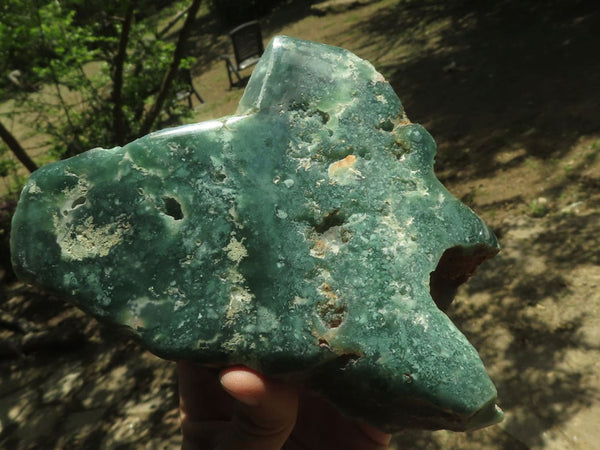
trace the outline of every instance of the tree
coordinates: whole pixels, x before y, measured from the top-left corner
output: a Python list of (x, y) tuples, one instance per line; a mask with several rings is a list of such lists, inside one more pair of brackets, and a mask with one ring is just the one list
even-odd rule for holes
[(173, 54), (173, 58), (170, 66), (162, 81), (160, 90), (154, 104), (147, 115), (141, 126), (139, 134), (143, 135), (149, 132), (167, 98), (168, 93), (171, 86), (179, 69), (180, 63), (184, 57), (185, 51), (185, 46), (196, 15), (199, 9), (201, 0), (194, 0), (188, 11), (188, 15), (181, 31)]
[[(176, 77), (179, 71), (190, 67), (194, 60), (185, 57), (185, 46), (202, 0), (175, 2), (161, 12), (172, 14), (179, 10), (187, 11), (187, 16), (175, 43), (161, 39), (160, 18), (165, 15), (143, 15), (155, 3), (148, 0), (111, 1), (94, 11), (81, 9), (89, 2), (37, 0), (16, 1), (8, 0), (9, 7), (0, 6), (0, 18), (5, 25), (0, 26), (0, 56), (5, 57), (2, 67), (5, 71), (15, 66), (29, 85), (42, 86), (42, 91), (33, 93), (0, 83), (0, 96), (6, 97), (11, 93), (18, 106), (12, 113), (17, 119), (35, 114), (34, 126), (39, 133), (48, 136), (52, 154), (56, 157), (69, 157), (92, 147), (121, 145), (148, 132), (162, 119), (178, 120), (189, 112), (177, 100), (175, 95), (185, 82)], [(2, 126), (0, 136), (18, 159), (30, 169), (35, 166), (7, 129)], [(18, 56), (22, 50), (30, 52), (29, 62)], [(15, 44), (13, 37), (15, 33), (23, 38)], [(168, 117), (160, 114), (169, 111)]]

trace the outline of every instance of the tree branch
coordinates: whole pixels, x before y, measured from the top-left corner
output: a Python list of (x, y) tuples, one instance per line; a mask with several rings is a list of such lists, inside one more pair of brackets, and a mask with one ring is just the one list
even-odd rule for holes
[(188, 12), (190, 7), (187, 8), (177, 13), (173, 19), (161, 30), (160, 30), (156, 36), (156, 39), (162, 39), (175, 24)]
[(38, 167), (35, 163), (29, 156), (11, 132), (0, 122), (0, 137), (6, 144), (18, 160), (31, 172), (32, 172), (38, 169)]
[(184, 55), (186, 42), (191, 30), (200, 6), (201, 0), (193, 0), (188, 10), (188, 14), (179, 35), (171, 64), (163, 80), (158, 94), (156, 100), (149, 111), (144, 120), (138, 134), (140, 136), (147, 134), (151, 129), (159, 114), (168, 94), (170, 88), (179, 68), (180, 62)]
[(113, 88), (111, 97), (113, 105), (113, 114), (112, 112), (114, 139), (116, 144), (123, 145), (127, 139), (127, 124), (124, 116), (122, 92), (123, 86), (123, 78), (124, 64), (126, 59), (127, 47), (136, 4), (137, 0), (130, 0), (122, 27), (117, 55), (114, 60), (113, 83)]

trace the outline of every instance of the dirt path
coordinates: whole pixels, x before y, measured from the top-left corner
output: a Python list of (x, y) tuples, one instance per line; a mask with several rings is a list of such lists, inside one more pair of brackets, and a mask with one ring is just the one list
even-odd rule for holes
[[(383, 0), (354, 10), (322, 17), (310, 16), (305, 2), (296, 1), (263, 20), (266, 38), (281, 33), (343, 46), (372, 61), (394, 86), (413, 121), (425, 124), (440, 146), (435, 171), (450, 190), (490, 222), (504, 247), (499, 256), (483, 265), (473, 279), (461, 289), (449, 314), (480, 352), (497, 387), (506, 419), (501, 425), (468, 434), (408, 432), (395, 438), (397, 449), (594, 449), (600, 441), (600, 217), (600, 120), (598, 108), (600, 62), (591, 49), (600, 48), (600, 8), (587, 1), (556, 1), (551, 9), (533, 2), (510, 0), (495, 3), (462, 1), (436, 2)], [(108, 330), (62, 302), (15, 283), (0, 290), (1, 308), (35, 326), (25, 334), (3, 330), (0, 341), (14, 343), (1, 349), (4, 357), (0, 362), (0, 448), (177, 448), (179, 444), (176, 385), (173, 365), (141, 351), (136, 344)], [(196, 83), (208, 104), (197, 111), (198, 121), (233, 113), (242, 91), (228, 91), (226, 73), (217, 56), (227, 50), (219, 27), (206, 20), (198, 30), (197, 50), (203, 66)], [(71, 329), (65, 340), (47, 348), (33, 346), (20, 357), (13, 350), (37, 332)]]

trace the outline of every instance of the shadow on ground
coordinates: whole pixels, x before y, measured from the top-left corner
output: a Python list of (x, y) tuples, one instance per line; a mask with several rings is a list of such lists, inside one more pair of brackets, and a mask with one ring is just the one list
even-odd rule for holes
[[(508, 145), (519, 145), (527, 148), (527, 154), (509, 164), (518, 164), (528, 156), (551, 158), (583, 134), (598, 130), (600, 87), (597, 76), (600, 71), (600, 59), (594, 56), (595, 49), (600, 48), (600, 8), (596, 2), (559, 0), (551, 4), (529, 1), (507, 0), (496, 2), (465, 1), (444, 2), (428, 1), (406, 1), (382, 10), (369, 20), (357, 25), (370, 36), (369, 45), (380, 40), (379, 64), (372, 61), (387, 78), (400, 96), (412, 121), (425, 124), (436, 140), (444, 143), (438, 162), (440, 168), (448, 164), (459, 164), (469, 167), (469, 176), (488, 176), (504, 168), (493, 156)], [(388, 49), (406, 46), (422, 46), (422, 53), (386, 62)], [(435, 45), (424, 45), (428, 28), (434, 22), (442, 23), (443, 29)]]
[[(0, 342), (13, 341), (17, 355), (0, 354), (0, 447), (4, 449), (41, 448), (131, 448), (144, 443), (160, 442), (167, 448), (176, 448), (179, 441), (177, 407), (177, 389), (174, 364), (151, 356), (123, 333), (101, 325), (75, 308), (58, 299), (30, 287), (15, 285), (8, 290), (10, 299), (3, 299), (1, 311), (27, 324), (27, 329), (10, 333), (0, 329)], [(36, 334), (42, 336), (37, 345), (27, 345)]]

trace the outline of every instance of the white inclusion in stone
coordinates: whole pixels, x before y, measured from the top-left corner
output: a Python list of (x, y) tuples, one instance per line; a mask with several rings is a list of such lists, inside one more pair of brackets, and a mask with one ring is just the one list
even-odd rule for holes
[[(268, 67), (266, 68), (265, 75), (256, 103), (257, 109), (261, 109), (264, 96), (266, 89), (268, 85), (268, 81), (273, 72), (273, 68), (275, 63), (275, 58), (271, 57), (268, 61)], [(281, 39), (273, 39), (272, 44), (273, 50), (285, 46)]]
[(287, 188), (291, 188), (294, 184), (294, 180), (290, 179), (286, 179), (283, 183)]
[(267, 332), (276, 329), (279, 325), (279, 321), (276, 316), (272, 311), (265, 307), (261, 306), (257, 308), (257, 328), (259, 332)]
[(236, 263), (238, 263), (249, 254), (243, 244), (243, 240), (239, 241), (232, 235), (229, 243), (223, 250), (227, 252), (227, 255), (230, 260)]
[(312, 165), (312, 161), (310, 157), (305, 157), (307, 158), (295, 158), (298, 163), (296, 169), (297, 172), (301, 169), (305, 170), (303, 171), (308, 171)]
[(236, 287), (231, 288), (230, 295), (229, 304), (226, 313), (226, 318), (231, 321), (235, 316), (242, 312), (246, 310), (246, 306), (250, 304), (254, 297), (252, 294), (243, 287)]
[(34, 181), (29, 184), (28, 191), (29, 194), (38, 194), (42, 193), (42, 191), (37, 184)]
[(174, 304), (174, 311), (176, 311), (186, 306), (188, 302), (187, 302), (180, 300), (176, 300)]
[(66, 259), (80, 261), (87, 258), (102, 257), (106, 256), (112, 248), (119, 244), (123, 235), (129, 230), (130, 225), (124, 218), (120, 217), (116, 224), (109, 224), (102, 226), (95, 226), (93, 219), (90, 215), (82, 224), (72, 226), (67, 223), (61, 223), (61, 219), (56, 216), (54, 218), (54, 225), (56, 230), (57, 242), (61, 250), (61, 256)]
[(428, 330), (429, 323), (428, 319), (425, 315), (419, 314), (414, 318), (413, 323), (414, 323), (422, 326), (424, 331)]
[(227, 120), (225, 122), (225, 126), (227, 127), (247, 118), (250, 115), (240, 115), (238, 116), (234, 116), (227, 118)]
[(302, 297), (296, 296), (295, 296), (292, 302), (292, 304), (296, 306), (300, 306), (308, 304), (308, 299)]
[(215, 130), (223, 127), (223, 122), (216, 120), (212, 120), (194, 124), (186, 125), (167, 129), (155, 132), (148, 136), (154, 138), (159, 138), (169, 136), (175, 136), (189, 134), (202, 131)]

